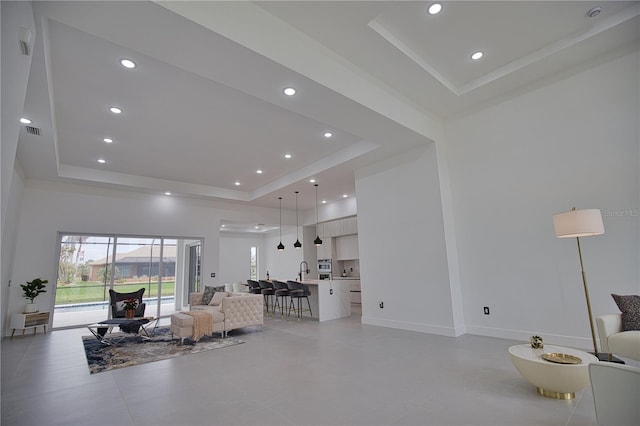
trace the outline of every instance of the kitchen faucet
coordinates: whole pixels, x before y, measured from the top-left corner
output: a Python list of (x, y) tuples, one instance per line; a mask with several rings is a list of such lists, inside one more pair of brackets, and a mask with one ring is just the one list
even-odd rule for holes
[[(307, 262), (303, 260), (300, 264), (300, 267), (298, 275), (300, 281), (303, 281), (303, 272), (307, 274), (311, 273), (310, 272), (309, 266)], [(303, 268), (303, 264), (306, 265), (306, 269), (304, 271)]]

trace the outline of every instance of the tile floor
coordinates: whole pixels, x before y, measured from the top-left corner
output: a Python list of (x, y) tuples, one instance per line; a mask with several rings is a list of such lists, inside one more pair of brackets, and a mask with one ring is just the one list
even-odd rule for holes
[(516, 341), (467, 335), (454, 338), (362, 325), (359, 316), (322, 323), (267, 318), (263, 329), (237, 330), (231, 334), (245, 340), (245, 344), (183, 357), (90, 375), (79, 336), (88, 335), (86, 329), (52, 331), (46, 335), (6, 338), (2, 341), (1, 422), (3, 426), (24, 425), (483, 425), (596, 425), (591, 389), (578, 393), (573, 401), (562, 401), (542, 397), (514, 370), (506, 350)]

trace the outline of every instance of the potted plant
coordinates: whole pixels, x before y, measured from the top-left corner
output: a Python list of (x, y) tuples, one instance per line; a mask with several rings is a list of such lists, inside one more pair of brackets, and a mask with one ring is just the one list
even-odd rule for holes
[(138, 305), (138, 300), (134, 298), (130, 298), (123, 300), (123, 308), (125, 311), (125, 315), (127, 319), (132, 319), (135, 315), (135, 311)]
[(47, 292), (44, 290), (45, 284), (47, 284), (49, 280), (43, 280), (40, 278), (36, 278), (30, 282), (26, 282), (26, 284), (21, 284), (21, 288), (23, 289), (24, 297), (30, 301), (30, 302), (26, 304), (25, 313), (37, 312), (37, 306), (36, 308), (35, 298), (41, 293)]

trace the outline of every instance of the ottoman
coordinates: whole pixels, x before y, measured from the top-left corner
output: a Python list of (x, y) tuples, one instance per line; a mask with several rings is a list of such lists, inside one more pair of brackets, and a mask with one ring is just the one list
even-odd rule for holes
[(194, 317), (181, 313), (176, 313), (171, 315), (171, 323), (170, 327), (172, 336), (176, 336), (180, 339), (180, 343), (183, 344), (185, 338), (191, 338), (193, 333), (193, 329)]
[[(186, 337), (191, 338), (193, 334), (194, 316), (179, 312), (171, 315), (171, 324), (170, 328), (173, 336), (178, 336), (181, 340), (181, 345)], [(212, 331), (221, 333), (223, 336), (225, 329), (224, 314), (218, 311), (208, 310), (207, 312), (210, 314), (212, 323)]]

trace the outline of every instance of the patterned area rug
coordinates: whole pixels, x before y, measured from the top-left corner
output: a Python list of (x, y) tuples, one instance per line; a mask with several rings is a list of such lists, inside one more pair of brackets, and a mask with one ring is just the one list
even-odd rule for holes
[(178, 338), (172, 339), (169, 327), (158, 327), (153, 337), (149, 341), (138, 336), (119, 332), (111, 334), (110, 339), (117, 343), (110, 346), (102, 343), (93, 336), (86, 336), (82, 337), (89, 368), (91, 374), (146, 363), (222, 348), (244, 343), (240, 340), (232, 337), (222, 338), (209, 336), (205, 336), (196, 343), (186, 338), (183, 346)]

